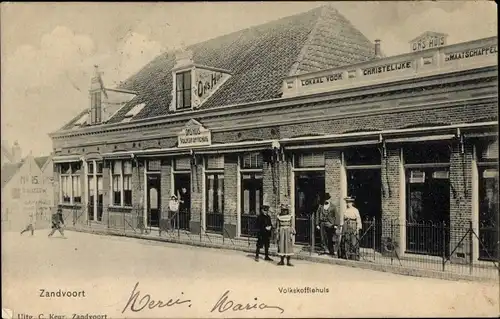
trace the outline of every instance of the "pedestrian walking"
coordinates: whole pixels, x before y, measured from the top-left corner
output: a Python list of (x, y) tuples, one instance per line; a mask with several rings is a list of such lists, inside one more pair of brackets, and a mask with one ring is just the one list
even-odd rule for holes
[(270, 241), (272, 233), (272, 222), (269, 213), (270, 206), (267, 200), (267, 196), (264, 194), (262, 209), (256, 220), (256, 225), (258, 233), (257, 234), (257, 239), (255, 259), (256, 261), (260, 261), (259, 260), (260, 249), (264, 246), (265, 260), (269, 261), (273, 261), (269, 256), (269, 251)]
[(337, 211), (335, 207), (331, 202), (331, 197), (329, 193), (325, 193), (324, 200), (323, 204), (320, 204), (316, 212), (316, 226), (320, 231), (322, 247), (325, 253), (329, 252), (328, 253), (332, 255), (336, 255), (338, 246), (333, 244), (337, 242), (336, 238), (335, 229), (337, 217)]
[(278, 251), (278, 255), (281, 259), (278, 265), (284, 265), (284, 259), (286, 258), (287, 262), (287, 266), (293, 266), (290, 261), (291, 257), (294, 253), (293, 248), (293, 237), (296, 232), (292, 225), (292, 217), (287, 206), (282, 206), (279, 216), (277, 218), (277, 235)]
[(54, 234), (56, 230), (59, 231), (63, 238), (66, 238), (64, 234), (63, 228), (64, 224), (65, 226), (63, 218), (62, 209), (59, 207), (56, 212), (52, 216), (52, 229), (48, 236), (49, 237), (50, 237)]
[(362, 223), (360, 215), (358, 209), (353, 206), (355, 199), (351, 197), (346, 197), (345, 199), (347, 207), (344, 214), (344, 223), (342, 227), (341, 253), (341, 257), (347, 259), (358, 260), (360, 259), (359, 238), (359, 233), (362, 228)]
[(21, 235), (28, 231), (31, 231), (31, 236), (35, 235), (34, 234), (34, 228), (36, 221), (36, 214), (32, 209), (28, 214), (28, 223), (25, 229), (21, 231)]

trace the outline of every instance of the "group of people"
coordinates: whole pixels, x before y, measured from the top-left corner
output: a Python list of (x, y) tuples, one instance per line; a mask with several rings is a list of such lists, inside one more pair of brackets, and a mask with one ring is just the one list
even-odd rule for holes
[[(51, 231), (48, 235), (48, 237), (52, 237), (52, 236), (57, 230), (61, 234), (62, 238), (66, 238), (64, 234), (64, 221), (63, 217), (62, 208), (58, 207), (56, 211), (52, 214), (51, 219)], [(22, 236), (26, 232), (31, 232), (31, 236), (35, 235), (34, 234), (36, 221), (36, 216), (34, 211), (29, 213), (28, 219), (28, 223), (26, 227), (20, 233)]]
[[(342, 219), (336, 207), (332, 202), (330, 194), (326, 193), (324, 197), (324, 201), (319, 205), (315, 213), (314, 219), (316, 227), (320, 232), (322, 247), (325, 253), (347, 259), (359, 260), (360, 256), (359, 249), (359, 233), (362, 228), (362, 223), (359, 211), (353, 206), (354, 198), (350, 197), (343, 198), (346, 204), (346, 208)], [(293, 237), (296, 233), (292, 223), (292, 215), (290, 214), (289, 205), (283, 203), (276, 219), (276, 225), (274, 228), (270, 213), (270, 206), (265, 196), (261, 212), (258, 216), (256, 221), (257, 235), (257, 240), (255, 256), (255, 260), (259, 261), (260, 249), (264, 248), (265, 260), (272, 261), (269, 255), (269, 248), (271, 239), (274, 231), (276, 237), (277, 247), (277, 253), (280, 258), (278, 265), (285, 265), (292, 266), (290, 259), (294, 253), (293, 246)]]
[(324, 197), (324, 202), (320, 204), (316, 212), (315, 219), (316, 228), (320, 230), (321, 244), (325, 253), (347, 259), (359, 260), (360, 256), (359, 251), (359, 233), (362, 228), (362, 221), (358, 209), (353, 206), (355, 199), (349, 196), (344, 199), (346, 206), (342, 219), (335, 205), (331, 204), (331, 196), (327, 192)]

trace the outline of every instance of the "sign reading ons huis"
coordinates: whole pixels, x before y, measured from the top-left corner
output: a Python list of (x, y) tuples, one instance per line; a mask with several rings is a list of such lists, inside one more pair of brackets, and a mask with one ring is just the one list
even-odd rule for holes
[(211, 134), (210, 130), (205, 128), (202, 124), (192, 118), (185, 126), (178, 135), (178, 147), (188, 147), (207, 146), (211, 145)]

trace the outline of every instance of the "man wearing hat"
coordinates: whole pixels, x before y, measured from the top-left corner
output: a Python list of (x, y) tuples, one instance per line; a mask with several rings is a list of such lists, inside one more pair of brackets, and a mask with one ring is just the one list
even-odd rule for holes
[(269, 251), (270, 241), (272, 233), (272, 222), (270, 217), (269, 212), (270, 205), (267, 198), (267, 194), (264, 194), (262, 209), (256, 220), (257, 235), (257, 239), (255, 259), (257, 261), (259, 261), (260, 248), (264, 247), (265, 256), (265, 260), (272, 261), (272, 260), (269, 256)]
[(344, 223), (342, 229), (341, 252), (341, 257), (348, 259), (359, 260), (360, 256), (359, 251), (359, 232), (362, 228), (362, 223), (359, 211), (353, 206), (355, 199), (349, 196), (344, 199), (346, 203), (347, 207), (344, 213)]
[(322, 246), (324, 250), (332, 255), (336, 254), (337, 249), (336, 245), (333, 247), (335, 232), (336, 219), (337, 211), (335, 207), (331, 201), (331, 197), (329, 193), (325, 193), (324, 200), (323, 204), (320, 204), (316, 212), (316, 226), (320, 231)]

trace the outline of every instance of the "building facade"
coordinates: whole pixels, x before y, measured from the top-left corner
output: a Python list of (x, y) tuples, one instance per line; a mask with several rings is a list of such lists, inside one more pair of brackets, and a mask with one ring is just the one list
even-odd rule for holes
[[(311, 242), (311, 218), (326, 191), (330, 193), (340, 211), (344, 210), (343, 197), (354, 196), (363, 220), (377, 219), (407, 224), (422, 222), (445, 222), (456, 236), (444, 235), (443, 239), (423, 238), (444, 246), (456, 258), (481, 258), (481, 251), (489, 250), (476, 239), (472, 250), (455, 241), (463, 230), (462, 225), (471, 223), (477, 234), (486, 222), (498, 228), (498, 136), (497, 37), (449, 45), (444, 34), (427, 32), (410, 43), (409, 53), (385, 58), (377, 40), (374, 45), (334, 9), (326, 6), (309, 12), (231, 34), (158, 57), (116, 89), (106, 89), (97, 69), (91, 83), (90, 106), (59, 131), (53, 133), (55, 200), (66, 210), (79, 211), (77, 223), (93, 223), (119, 227), (158, 227), (160, 215), (167, 209), (170, 196), (176, 193), (183, 201), (176, 227), (197, 234), (205, 232), (222, 233), (231, 237), (250, 236), (265, 193), (276, 212), (282, 203), (290, 203), (299, 244)], [(396, 242), (400, 253), (434, 253), (417, 246), (411, 226), (392, 231), (389, 223), (379, 223), (378, 241), (389, 236)]]
[(5, 164), (2, 168), (2, 231), (19, 231), (26, 227), (30, 219), (29, 215), (34, 213), (36, 217), (36, 228), (44, 228), (48, 226), (50, 221), (51, 210), (54, 206), (53, 166), (54, 167), (51, 157), (37, 157), (35, 158), (30, 155), (18, 163), (14, 164)]

